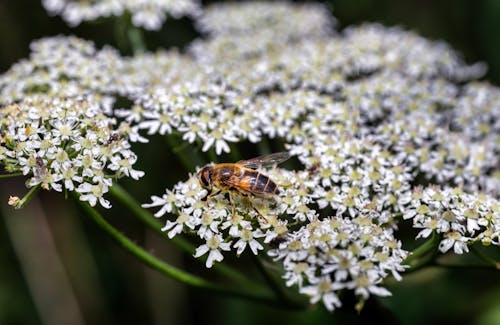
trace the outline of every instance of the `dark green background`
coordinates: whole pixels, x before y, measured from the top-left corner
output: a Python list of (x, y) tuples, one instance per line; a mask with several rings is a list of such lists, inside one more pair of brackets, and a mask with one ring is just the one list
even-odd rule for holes
[[(401, 284), (389, 284), (393, 297), (369, 302), (360, 317), (352, 312), (350, 304), (332, 316), (320, 308), (305, 312), (282, 311), (237, 300), (218, 297), (187, 288), (146, 269), (112, 242), (59, 193), (42, 193), (39, 197), (45, 216), (30, 214), (29, 210), (6, 214), (0, 220), (0, 324), (40, 324), (44, 318), (42, 312), (64, 314), (64, 302), (54, 301), (46, 311), (37, 310), (26, 279), (26, 272), (50, 281), (58, 275), (48, 274), (49, 270), (32, 268), (21, 270), (19, 257), (12, 248), (12, 235), (29, 244), (35, 238), (45, 238), (48, 229), (56, 245), (55, 253), (59, 256), (86, 322), (90, 324), (213, 324), (270, 324), (278, 322), (289, 324), (376, 323), (383, 320), (387, 323), (422, 324), (500, 324), (500, 282), (499, 271), (430, 269), (406, 277)], [(327, 2), (332, 8), (342, 27), (363, 22), (380, 22), (388, 26), (399, 25), (432, 39), (445, 40), (464, 55), (467, 62), (485, 61), (490, 67), (486, 79), (496, 84), (500, 83), (500, 1), (432, 0), (340, 0)], [(39, 37), (63, 34), (74, 34), (86, 39), (92, 39), (100, 46), (108, 44), (118, 47), (127, 55), (130, 49), (114, 42), (113, 19), (105, 19), (97, 23), (88, 23), (74, 29), (68, 28), (59, 17), (48, 17), (38, 0), (1, 0), (0, 5), (0, 71), (4, 71), (21, 58), (28, 57), (30, 41)], [(183, 178), (186, 173), (168, 150), (159, 152), (155, 149), (164, 145), (153, 138), (152, 145), (141, 148), (141, 157), (154, 157), (140, 162), (139, 168), (146, 171), (155, 170), (161, 181), (146, 176), (139, 184), (128, 182), (138, 201), (147, 202), (150, 193), (161, 193), (166, 185)], [(104, 212), (110, 221), (131, 238), (157, 255), (182, 267), (212, 278), (214, 272), (207, 272), (189, 256), (182, 255), (155, 235), (148, 232), (115, 201), (112, 214)], [(169, 20), (161, 31), (145, 33), (150, 50), (174, 46), (182, 47), (197, 35), (189, 18), (177, 21)], [(50, 247), (38, 246), (31, 253), (43, 262), (48, 260)], [(1, 180), (0, 185), (2, 195), (20, 184)], [(14, 218), (18, 228), (5, 222), (6, 218)], [(2, 196), (0, 205), (4, 210), (6, 198)], [(253, 277), (255, 271), (250, 267), (247, 271)], [(39, 220), (46, 220), (48, 225), (39, 224)], [(22, 231), (31, 227), (34, 233)], [(244, 258), (238, 263), (246, 264)], [(472, 264), (478, 262), (471, 257)]]

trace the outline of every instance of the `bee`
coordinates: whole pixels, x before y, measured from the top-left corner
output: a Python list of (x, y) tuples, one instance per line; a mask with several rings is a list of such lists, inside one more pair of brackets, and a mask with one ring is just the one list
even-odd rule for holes
[(253, 205), (249, 197), (252, 195), (264, 197), (280, 194), (280, 189), (277, 184), (266, 175), (256, 170), (257, 168), (267, 166), (278, 164), (290, 158), (289, 152), (279, 152), (233, 163), (222, 163), (203, 167), (197, 174), (198, 179), (202, 187), (208, 191), (206, 196), (202, 200), (207, 201), (211, 197), (223, 192), (228, 193), (232, 208), (232, 216), (235, 216), (235, 207), (232, 194), (237, 194), (248, 199), (250, 205), (257, 214), (265, 220), (266, 219)]

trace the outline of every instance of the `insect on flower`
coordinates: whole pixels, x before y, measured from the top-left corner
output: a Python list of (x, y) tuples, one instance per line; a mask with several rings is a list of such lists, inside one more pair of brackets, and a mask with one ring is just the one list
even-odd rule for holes
[(208, 189), (208, 194), (202, 199), (208, 201), (211, 197), (223, 192), (227, 192), (231, 203), (232, 211), (232, 215), (235, 216), (235, 206), (232, 195), (234, 193), (238, 194), (247, 199), (250, 205), (257, 214), (265, 220), (266, 219), (253, 205), (248, 196), (253, 195), (264, 197), (279, 194), (280, 190), (277, 184), (266, 175), (256, 170), (256, 168), (278, 164), (290, 158), (289, 152), (279, 152), (233, 163), (222, 163), (203, 167), (197, 174), (198, 179), (203, 188)]

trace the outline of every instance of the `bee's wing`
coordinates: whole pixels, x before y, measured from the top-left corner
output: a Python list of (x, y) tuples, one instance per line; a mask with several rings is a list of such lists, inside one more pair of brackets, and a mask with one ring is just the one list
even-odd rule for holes
[(249, 168), (255, 169), (260, 167), (269, 166), (281, 163), (290, 158), (289, 152), (280, 152), (261, 156), (246, 160), (239, 161), (235, 164), (239, 164)]

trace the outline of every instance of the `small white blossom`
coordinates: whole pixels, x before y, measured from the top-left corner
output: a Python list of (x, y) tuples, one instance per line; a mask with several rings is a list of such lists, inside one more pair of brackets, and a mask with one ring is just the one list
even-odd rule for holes
[(230, 251), (230, 243), (224, 242), (221, 235), (211, 235), (206, 240), (206, 244), (199, 246), (196, 250), (194, 257), (200, 257), (208, 252), (209, 255), (206, 261), (206, 267), (211, 268), (214, 262), (220, 262), (224, 259), (221, 251)]
[[(110, 203), (103, 198), (116, 177), (140, 178), (143, 173), (132, 168), (139, 158), (131, 151), (129, 141), (145, 142), (157, 135), (172, 138), (209, 157), (237, 155), (238, 143), (264, 152), (282, 145), (294, 156), (294, 171), (278, 168), (257, 171), (270, 177), (280, 189), (279, 194), (267, 197), (233, 194), (234, 207), (225, 191), (209, 196), (193, 175), (142, 206), (157, 209), (155, 216), (167, 218), (163, 230), (169, 238), (186, 233), (204, 243), (196, 249), (195, 258), (206, 257), (207, 268), (223, 260), (225, 252), (267, 255), (282, 263), (285, 283), (331, 311), (341, 306), (342, 291), (352, 291), (362, 302), (372, 296), (389, 296), (383, 282), (389, 275), (400, 281), (407, 253), (394, 236), (402, 223), (411, 223), (420, 239), (436, 234), (439, 252), (466, 253), (472, 243), (500, 246), (500, 149), (500, 90), (495, 86), (474, 80), (486, 73), (482, 63), (467, 65), (456, 52), (443, 42), (431, 41), (402, 28), (370, 24), (345, 28), (342, 32), (334, 33), (335, 20), (323, 5), (280, 3), (249, 2), (212, 4), (195, 22), (207, 37), (193, 41), (185, 54), (175, 50), (124, 56), (110, 47), (96, 48), (93, 43), (73, 37), (58, 36), (32, 42), (30, 55), (0, 76), (0, 105), (11, 105), (0, 110), (0, 164), (8, 171), (18, 172), (28, 177), (28, 186), (80, 192), (80, 199), (107, 207)], [(47, 9), (74, 24), (104, 16), (130, 14), (133, 24), (153, 29), (161, 28), (167, 13), (175, 17), (196, 12), (198, 1), (108, 1), (79, 3), (62, 0), (43, 0)], [(16, 205), (21, 200), (13, 196), (9, 203)], [(132, 103), (124, 107), (115, 107), (121, 102)]]
[[(200, 238), (204, 240), (208, 238), (222, 238), (220, 242), (233, 243), (228, 250), (234, 249), (237, 255), (240, 255), (249, 249), (255, 256), (265, 249), (265, 245), (271, 243), (275, 238), (285, 235), (288, 230), (287, 221), (279, 218), (285, 213), (292, 219), (302, 219), (298, 217), (307, 208), (311, 216), (315, 211), (308, 208), (306, 203), (287, 205), (287, 202), (300, 202), (307, 198), (307, 189), (299, 183), (293, 184), (292, 188), (278, 195), (267, 198), (252, 197), (248, 199), (261, 215), (249, 206), (247, 199), (235, 193), (233, 197), (235, 204), (235, 215), (232, 214), (232, 207), (227, 195), (223, 192), (203, 202), (208, 192), (201, 187), (197, 178), (193, 176), (185, 182), (180, 182), (174, 186), (173, 190), (167, 190), (162, 197), (152, 196), (152, 202), (142, 206), (160, 208), (154, 215), (159, 217), (167, 213), (173, 213), (178, 214), (174, 220), (168, 220), (162, 230), (171, 238), (184, 232), (195, 233)], [(270, 171), (265, 171), (278, 185), (286, 181), (291, 182), (306, 176), (281, 169), (274, 169)], [(196, 257), (205, 254), (197, 252)], [(202, 252), (207, 248), (200, 248)], [(215, 257), (212, 261), (219, 261)]]
[(198, 15), (200, 10), (198, 1), (194, 0), (156, 0), (158, 1), (150, 0), (139, 1), (131, 0), (104, 0), (96, 2), (86, 2), (63, 0), (41, 0), (44, 7), (51, 15), (59, 15), (71, 26), (77, 26), (83, 21), (90, 21), (95, 20), (101, 17), (116, 16), (120, 16), (127, 12), (131, 14), (132, 23), (136, 26), (144, 28), (148, 30), (159, 30), (166, 19), (167, 14), (177, 18), (181, 16), (188, 15), (194, 16)]
[(264, 235), (262, 232), (258, 231), (253, 232), (248, 229), (242, 229), (240, 233), (240, 239), (232, 247), (237, 249), (236, 255), (241, 255), (247, 246), (249, 246), (253, 254), (256, 255), (258, 254), (258, 250), (263, 250), (264, 248), (255, 238), (263, 237)]
[(365, 300), (371, 295), (386, 296), (390, 294), (386, 289), (377, 285), (390, 274), (395, 274), (396, 279), (400, 280), (399, 272), (404, 271), (405, 267), (402, 263), (408, 253), (401, 249), (401, 243), (395, 240), (391, 231), (380, 227), (373, 223), (374, 219), (363, 217), (359, 217), (355, 219), (336, 217), (311, 222), (297, 231), (289, 234), (284, 242), (280, 243), (278, 249), (271, 250), (269, 254), (282, 262), (286, 272), (284, 277), (288, 286), (299, 284), (299, 292), (310, 296), (311, 303), (315, 303), (321, 300), (329, 311), (341, 306), (338, 295), (341, 290), (347, 289), (352, 290), (361, 299)]
[(0, 125), (0, 146), (6, 154), (0, 163), (14, 172), (19, 171), (28, 176), (27, 187), (40, 185), (44, 190), (52, 189), (60, 192), (64, 189), (80, 193), (80, 199), (94, 206), (98, 202), (108, 209), (111, 203), (102, 197), (111, 185), (114, 177), (128, 176), (137, 179), (142, 176), (143, 172), (134, 170), (132, 166), (138, 159), (130, 149), (126, 134), (117, 135), (113, 128), (115, 120), (104, 115), (99, 105), (89, 96), (61, 99), (51, 99), (44, 96), (28, 98), (20, 102), (0, 109), (0, 116), (3, 121)]
[(468, 251), (468, 246), (478, 241), (488, 244), (498, 244), (500, 235), (500, 203), (490, 196), (468, 194), (457, 188), (449, 188), (429, 187), (424, 189), (417, 189), (413, 195), (413, 200), (404, 213), (404, 218), (413, 220), (413, 227), (422, 229), (417, 237), (428, 237), (434, 232), (444, 236), (439, 245), (439, 250), (444, 253), (451, 249), (458, 255)]

